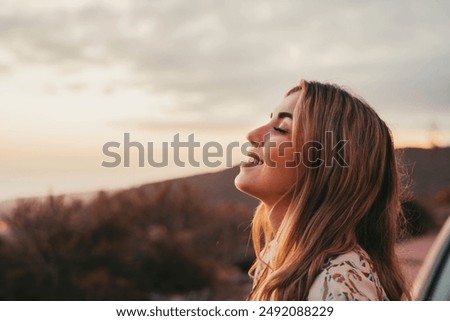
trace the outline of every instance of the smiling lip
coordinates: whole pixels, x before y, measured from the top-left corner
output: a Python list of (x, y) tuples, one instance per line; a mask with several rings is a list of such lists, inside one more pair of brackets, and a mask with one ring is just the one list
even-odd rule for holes
[(262, 159), (259, 156), (259, 155), (253, 152), (248, 152), (247, 155), (250, 159), (249, 160), (251, 161), (245, 161), (241, 163), (241, 166), (244, 167), (253, 167), (261, 165), (264, 163)]

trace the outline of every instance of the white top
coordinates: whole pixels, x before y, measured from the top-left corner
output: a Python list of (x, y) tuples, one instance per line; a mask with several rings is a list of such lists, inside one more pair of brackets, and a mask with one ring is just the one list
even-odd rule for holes
[(368, 255), (365, 251), (359, 247), (353, 251), (346, 253), (330, 259), (324, 266), (322, 272), (317, 276), (310, 289), (308, 296), (308, 300), (322, 301), (337, 300), (349, 301), (372, 300), (388, 300), (387, 296), (375, 271)]
[[(348, 301), (369, 300), (388, 300), (384, 290), (367, 253), (362, 248), (358, 247), (350, 252), (329, 258), (322, 268), (322, 270), (313, 282), (308, 295), (308, 300), (317, 301), (342, 300)], [(271, 242), (268, 249), (262, 259), (268, 263), (275, 250), (274, 242)], [(258, 267), (255, 273), (254, 286), (262, 271)]]

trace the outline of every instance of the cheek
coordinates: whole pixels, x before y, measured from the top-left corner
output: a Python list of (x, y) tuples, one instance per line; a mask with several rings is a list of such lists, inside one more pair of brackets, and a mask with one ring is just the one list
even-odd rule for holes
[(277, 190), (277, 194), (287, 191), (297, 179), (297, 168), (294, 155), (294, 150), (291, 144), (286, 143), (284, 144), (280, 144), (280, 148), (271, 150), (270, 155), (269, 163), (264, 164), (264, 168), (262, 177), (264, 177), (268, 183), (268, 185), (273, 191)]
[(290, 168), (295, 166), (294, 157), (294, 151), (291, 142), (285, 140), (276, 143), (276, 147), (271, 148), (269, 153), (270, 157), (266, 160), (265, 160), (270, 167), (285, 168)]
[(271, 158), (275, 165), (272, 169), (271, 177), (273, 183), (278, 185), (280, 190), (286, 191), (296, 182), (297, 178), (297, 163), (295, 160), (295, 156), (294, 149), (291, 143), (285, 141), (280, 144), (278, 149), (274, 149), (274, 150), (271, 154)]
[(294, 157), (294, 152), (290, 142), (285, 140), (276, 142), (269, 151), (264, 151), (264, 164), (259, 167), (241, 169), (241, 173), (236, 177), (235, 182), (236, 187), (242, 191), (255, 197), (263, 201), (272, 202), (277, 201), (280, 196), (284, 195), (296, 181), (297, 173), (295, 166), (292, 166)]

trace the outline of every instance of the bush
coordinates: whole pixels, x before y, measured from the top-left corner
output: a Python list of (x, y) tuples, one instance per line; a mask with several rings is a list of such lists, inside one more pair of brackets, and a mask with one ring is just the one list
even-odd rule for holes
[(436, 225), (433, 218), (427, 209), (421, 205), (416, 201), (410, 200), (402, 203), (402, 207), (406, 221), (406, 230), (407, 234), (414, 237), (423, 235), (435, 229)]
[(233, 264), (239, 259), (248, 234), (241, 229), (244, 218), (250, 218), (246, 209), (230, 206), (208, 206), (188, 188), (175, 189), (169, 184), (161, 184), (152, 192), (137, 188), (110, 195), (101, 191), (92, 202), (84, 204), (80, 201), (51, 196), (42, 201), (32, 200), (20, 202), (5, 220), (9, 230), (0, 240), (0, 298), (4, 300), (146, 300), (158, 294), (182, 293), (214, 287), (218, 270), (223, 266)]

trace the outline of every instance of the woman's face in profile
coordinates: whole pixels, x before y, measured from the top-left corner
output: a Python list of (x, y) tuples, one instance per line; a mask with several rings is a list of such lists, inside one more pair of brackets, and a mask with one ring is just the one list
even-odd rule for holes
[(294, 156), (294, 151), (292, 145), (292, 129), (293, 121), (292, 117), (295, 106), (299, 98), (299, 92), (296, 92), (284, 98), (271, 114), (269, 122), (255, 129), (248, 133), (247, 138), (253, 145), (247, 149), (248, 155), (246, 161), (241, 164), (240, 172), (235, 179), (235, 184), (238, 189), (262, 201), (267, 205), (272, 206), (276, 202), (295, 184), (297, 176), (297, 172), (296, 168), (293, 164)]

